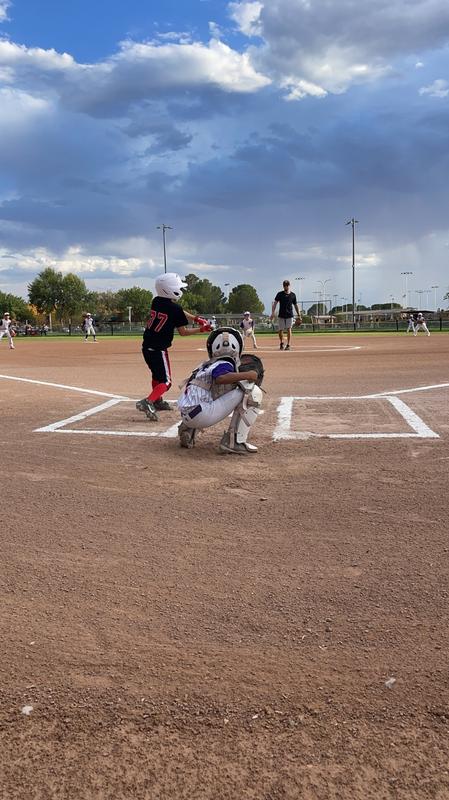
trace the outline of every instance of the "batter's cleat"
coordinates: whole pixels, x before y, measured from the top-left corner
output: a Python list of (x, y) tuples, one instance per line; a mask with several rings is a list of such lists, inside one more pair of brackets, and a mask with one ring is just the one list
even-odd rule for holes
[(153, 421), (158, 421), (158, 418), (154, 404), (150, 402), (146, 397), (141, 400), (136, 402), (136, 409), (146, 414), (147, 418)]
[(154, 406), (157, 411), (167, 411), (172, 410), (172, 405), (168, 402), (162, 399), (159, 399), (154, 402)]
[(258, 452), (258, 448), (254, 445), (247, 443), (239, 443), (235, 442), (231, 446), (229, 432), (225, 432), (222, 437), (219, 447), (219, 451), (223, 454), (232, 454), (247, 455)]
[(180, 444), (180, 446), (188, 449), (192, 449), (195, 444), (195, 429), (190, 428), (182, 421), (178, 427), (178, 433)]
[(284, 350), (284, 345), (281, 341), (279, 348), (280, 350)]
[(288, 343), (285, 348), (286, 351), (289, 351), (290, 350), (290, 346)]

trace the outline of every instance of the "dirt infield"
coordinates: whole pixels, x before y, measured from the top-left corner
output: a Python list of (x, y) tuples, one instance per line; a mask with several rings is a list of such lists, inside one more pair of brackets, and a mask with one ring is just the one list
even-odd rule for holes
[[(449, 335), (418, 336), (296, 336), (292, 353), (278, 352), (276, 337), (259, 338), (266, 370), (264, 414), (253, 431), (259, 454), (243, 458), (216, 454), (222, 428), (206, 431), (193, 451), (178, 449), (175, 411), (166, 412), (156, 426), (134, 409), (134, 401), (147, 393), (148, 378), (137, 340), (108, 338), (95, 345), (77, 340), (16, 340), (15, 352), (0, 346), (0, 435), (3, 469), (1, 512), (0, 798), (28, 800), (40, 798), (139, 800), (344, 800), (449, 798), (448, 597)], [(176, 340), (171, 357), (176, 384), (203, 358), (204, 337)]]

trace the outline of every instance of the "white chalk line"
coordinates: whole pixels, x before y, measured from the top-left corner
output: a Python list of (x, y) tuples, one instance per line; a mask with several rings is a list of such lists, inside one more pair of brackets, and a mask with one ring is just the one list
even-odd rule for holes
[[(438, 434), (431, 430), (419, 416), (396, 396), (399, 395), (449, 387), (449, 382), (406, 389), (393, 390), (364, 395), (345, 396), (331, 395), (282, 397), (278, 408), (278, 422), (273, 435), (274, 442), (284, 439), (305, 439), (310, 437), (341, 439), (416, 438), (440, 438)], [(308, 400), (313, 401), (327, 400), (332, 401), (380, 399), (384, 398), (391, 403), (415, 433), (384, 433), (320, 434), (303, 431), (291, 431), (291, 421), (294, 401)], [(108, 401), (78, 414), (37, 429), (33, 432), (51, 432), (81, 434), (86, 435), (136, 436), (174, 438), (177, 434), (178, 422), (164, 431), (141, 431), (81, 430), (67, 428), (66, 426), (108, 409), (121, 402), (134, 402), (130, 397), (62, 384), (14, 376), (0, 374), (0, 378), (73, 391), (98, 396), (111, 398)]]
[[(352, 397), (282, 397), (277, 410), (278, 414), (277, 425), (273, 434), (273, 441), (292, 440), (302, 440), (314, 437), (319, 438), (342, 439), (355, 439), (362, 440), (367, 439), (440, 438), (438, 434), (428, 427), (424, 421), (398, 397), (382, 393), (376, 395)], [(412, 430), (412, 433), (408, 432), (392, 433), (388, 432), (366, 433), (330, 433), (322, 434), (303, 431), (295, 431), (291, 429), (294, 401), (303, 400), (364, 400), (367, 399), (384, 399), (392, 405)]]
[(48, 386), (54, 388), (64, 389), (80, 393), (84, 393), (99, 396), (113, 398), (120, 400), (131, 400), (128, 397), (121, 395), (83, 388), (62, 384), (26, 378), (6, 375), (0, 374), (0, 378), (7, 380), (29, 383), (39, 385)]
[[(293, 347), (288, 351), (282, 351), (283, 353), (287, 352), (286, 358), (288, 358), (288, 353), (294, 352), (304, 354), (320, 352), (334, 352), (353, 351), (362, 349), (362, 346), (350, 346), (344, 347), (332, 346), (334, 347), (322, 348), (311, 348)], [(281, 352), (278, 346), (267, 348), (268, 347), (263, 348), (259, 346), (256, 350), (250, 349), (242, 351), (246, 354), (250, 353), (259, 354), (266, 354), (276, 352)], [(202, 352), (206, 351), (206, 348), (197, 348), (198, 351)]]

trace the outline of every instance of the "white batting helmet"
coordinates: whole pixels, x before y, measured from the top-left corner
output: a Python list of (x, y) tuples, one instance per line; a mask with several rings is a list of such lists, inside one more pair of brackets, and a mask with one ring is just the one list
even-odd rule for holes
[(157, 296), (167, 298), (173, 300), (181, 300), (183, 289), (187, 288), (187, 285), (178, 274), (169, 272), (157, 276), (155, 280), (155, 287)]
[(229, 356), (237, 363), (239, 363), (243, 348), (243, 340), (239, 331), (231, 327), (220, 327), (210, 333), (207, 340), (207, 350), (210, 358), (216, 358), (225, 356)]

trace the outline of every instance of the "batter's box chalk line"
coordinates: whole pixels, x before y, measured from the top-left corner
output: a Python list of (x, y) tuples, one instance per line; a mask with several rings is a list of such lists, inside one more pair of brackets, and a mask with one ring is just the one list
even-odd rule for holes
[[(407, 389), (402, 389), (358, 396), (295, 396), (281, 397), (277, 412), (277, 424), (273, 434), (273, 441), (290, 440), (304, 440), (312, 437), (340, 439), (386, 439), (417, 438), (436, 439), (440, 436), (428, 427), (424, 421), (404, 402), (400, 399), (399, 395), (449, 388), (449, 383), (442, 383)], [(352, 433), (348, 434), (330, 433), (323, 434), (292, 430), (293, 406), (295, 401), (344, 401), (360, 401), (374, 399), (382, 399), (391, 404), (408, 425), (411, 432), (389, 433)], [(152, 431), (90, 430), (75, 429), (67, 426), (82, 421), (122, 403), (137, 402), (127, 396), (79, 387), (21, 377), (0, 374), (0, 379), (39, 385), (91, 395), (108, 399), (98, 405), (65, 419), (57, 421), (33, 431), (41, 433), (47, 432), (89, 435), (153, 437), (176, 438), (179, 421), (164, 430)]]
[[(396, 395), (438, 388), (448, 388), (449, 384), (442, 384), (435, 386), (422, 387), (408, 390), (399, 390), (393, 394), (387, 392), (361, 396), (298, 396), (282, 397), (277, 410), (278, 420), (273, 436), (273, 441), (292, 440), (305, 440), (313, 437), (321, 438), (363, 440), (370, 439), (391, 439), (414, 438), (436, 439), (440, 437), (405, 403)], [(391, 404), (410, 428), (410, 432), (342, 433), (313, 433), (306, 431), (292, 430), (293, 408), (295, 401), (302, 401), (317, 402), (324, 401), (331, 402), (358, 401), (362, 402), (374, 399), (382, 399)]]

